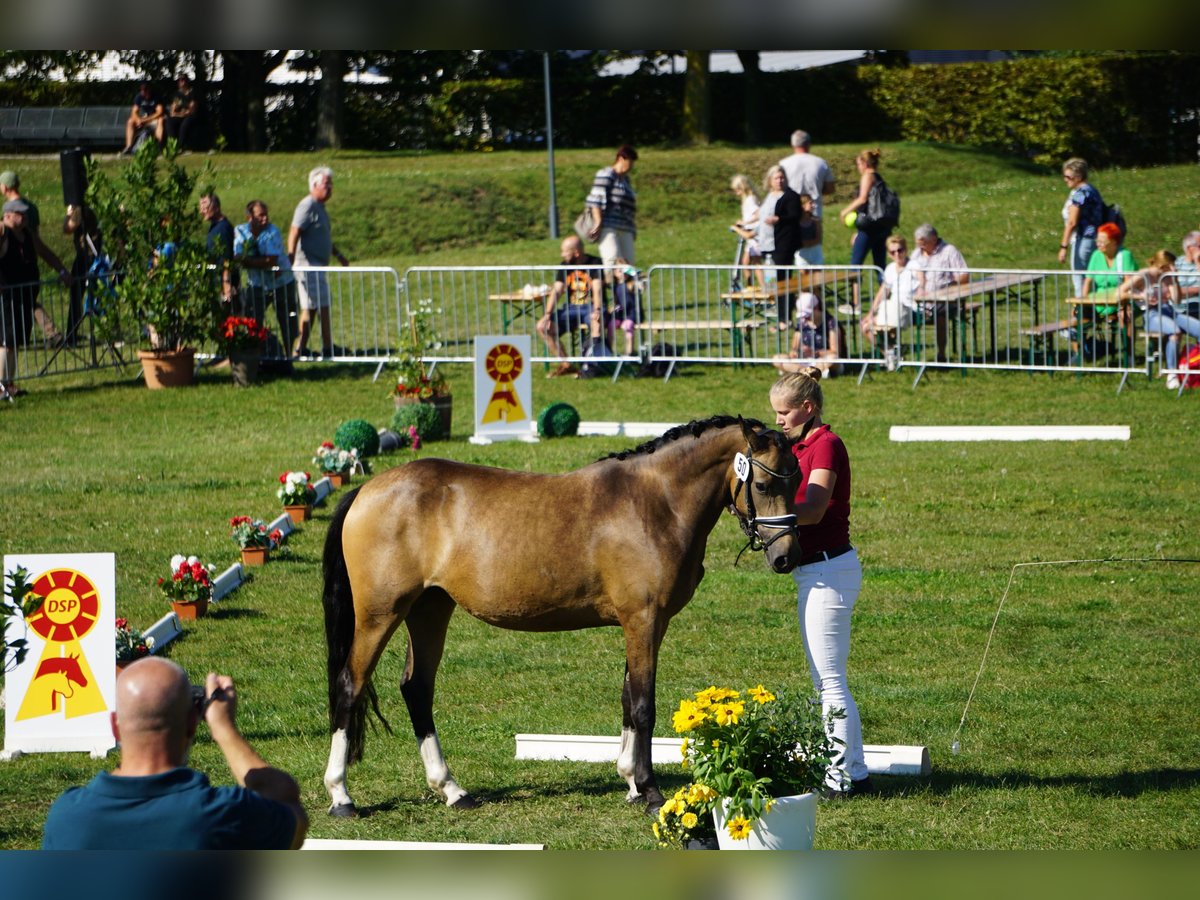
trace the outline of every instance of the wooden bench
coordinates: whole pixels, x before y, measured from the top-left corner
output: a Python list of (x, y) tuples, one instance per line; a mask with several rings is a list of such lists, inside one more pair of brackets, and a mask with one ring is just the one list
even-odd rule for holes
[(124, 146), (125, 124), (129, 116), (130, 106), (88, 106), (84, 107), (0, 107), (0, 144), (25, 147), (100, 146)]
[(743, 355), (743, 340), (748, 342), (751, 332), (765, 324), (762, 320), (754, 319), (739, 320), (735, 323), (732, 319), (709, 319), (690, 321), (651, 321), (638, 323), (636, 327), (639, 331), (651, 333), (673, 331), (729, 330), (731, 332), (734, 356), (739, 357)]
[(1044, 323), (1019, 329), (1018, 332), (1021, 336), (1029, 338), (1028, 359), (1028, 365), (1034, 365), (1039, 352), (1041, 353), (1044, 361), (1049, 348), (1051, 339), (1059, 332), (1074, 326), (1073, 319), (1063, 319), (1056, 321)]

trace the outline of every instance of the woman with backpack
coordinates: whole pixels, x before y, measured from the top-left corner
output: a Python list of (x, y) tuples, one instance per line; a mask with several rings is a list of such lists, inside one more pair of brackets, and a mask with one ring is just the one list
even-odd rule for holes
[[(1060, 263), (1069, 262), (1072, 270), (1079, 272), (1087, 269), (1096, 247), (1097, 228), (1105, 222), (1105, 209), (1102, 197), (1096, 188), (1088, 183), (1089, 169), (1087, 162), (1081, 158), (1070, 158), (1062, 165), (1062, 176), (1068, 187), (1069, 193), (1062, 210), (1064, 226), (1057, 258)], [(1077, 274), (1073, 278), (1076, 295), (1080, 295), (1085, 275)]]
[[(898, 223), (897, 219), (888, 216), (876, 217), (871, 214), (871, 199), (873, 190), (878, 192), (886, 188), (886, 184), (878, 172), (881, 155), (881, 149), (863, 149), (854, 160), (860, 175), (858, 191), (854, 199), (841, 210), (840, 217), (844, 222), (849, 214), (855, 213), (854, 225), (856, 229), (852, 242), (850, 266), (859, 266), (870, 251), (875, 267), (882, 269), (887, 265), (886, 240)], [(878, 213), (879, 201), (877, 197), (875, 209)]]

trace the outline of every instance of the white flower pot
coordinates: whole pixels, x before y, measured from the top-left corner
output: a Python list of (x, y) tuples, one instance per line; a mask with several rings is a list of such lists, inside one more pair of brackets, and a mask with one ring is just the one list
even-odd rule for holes
[(726, 828), (725, 802), (712, 810), (717, 834), (719, 848), (723, 850), (812, 850), (815, 833), (817, 796), (814, 792), (805, 794), (776, 798), (770, 811), (755, 823), (749, 835), (744, 839), (736, 840), (730, 836)]

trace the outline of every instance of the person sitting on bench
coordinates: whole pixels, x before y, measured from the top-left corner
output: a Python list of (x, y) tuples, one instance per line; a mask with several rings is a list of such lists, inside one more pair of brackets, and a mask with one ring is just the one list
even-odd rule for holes
[(121, 155), (133, 155), (136, 138), (140, 132), (147, 129), (160, 146), (164, 141), (164, 113), (162, 105), (154, 95), (149, 82), (142, 82), (132, 102), (131, 111), (125, 127), (125, 146), (121, 151)]
[[(544, 314), (537, 323), (537, 330), (550, 351), (561, 359), (560, 364), (547, 377), (578, 376), (578, 370), (569, 361), (559, 338), (564, 333), (588, 324), (592, 340), (600, 340), (604, 299), (603, 263), (601, 259), (583, 252), (582, 241), (573, 234), (563, 240), (560, 248), (563, 265), (559, 270), (552, 289), (546, 299)], [(556, 310), (558, 299), (565, 295), (567, 302)]]

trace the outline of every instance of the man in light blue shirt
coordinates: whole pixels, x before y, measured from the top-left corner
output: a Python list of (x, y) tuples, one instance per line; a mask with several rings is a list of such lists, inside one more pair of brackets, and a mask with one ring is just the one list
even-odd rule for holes
[(274, 309), (283, 356), (290, 357), (294, 351), (294, 343), (298, 335), (298, 305), (296, 285), (283, 236), (276, 226), (270, 222), (268, 205), (260, 200), (252, 200), (246, 205), (247, 221), (235, 228), (233, 254), (244, 270), (246, 283), (241, 293), (242, 314), (251, 316), (264, 324), (268, 301)]

